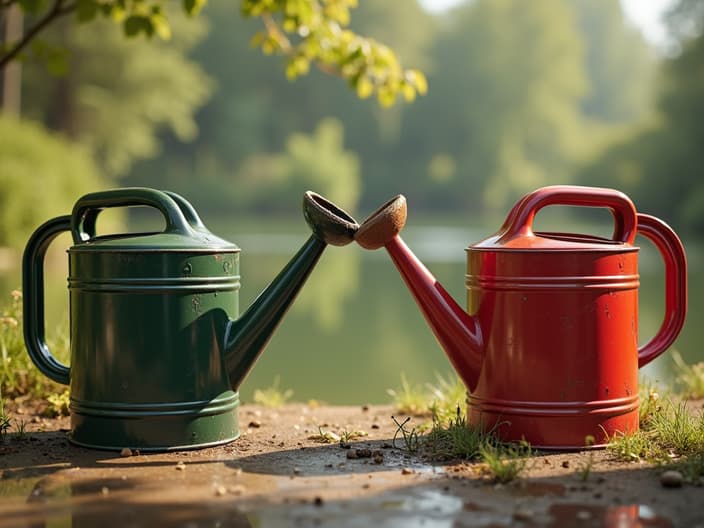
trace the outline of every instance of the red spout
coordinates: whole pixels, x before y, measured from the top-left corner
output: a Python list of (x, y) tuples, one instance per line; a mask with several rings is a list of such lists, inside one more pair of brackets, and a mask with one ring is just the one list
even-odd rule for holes
[(417, 259), (398, 234), (406, 223), (406, 201), (404, 195), (398, 195), (374, 212), (360, 227), (355, 236), (355, 240), (365, 249), (374, 249), (384, 246), (388, 252), (441, 346), (467, 387), (471, 392), (476, 386), (482, 363), (483, 349), (481, 330), (475, 319), (459, 306), (425, 266)]

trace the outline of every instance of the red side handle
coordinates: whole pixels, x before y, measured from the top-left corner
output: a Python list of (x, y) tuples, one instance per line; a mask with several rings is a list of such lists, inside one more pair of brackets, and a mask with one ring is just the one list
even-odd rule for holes
[(637, 232), (649, 239), (658, 249), (664, 261), (665, 267), (665, 314), (660, 328), (656, 334), (650, 341), (639, 348), (639, 367), (646, 365), (660, 355), (674, 342), (684, 325), (687, 309), (687, 262), (684, 247), (677, 235), (666, 223), (659, 219), (649, 215), (638, 213), (637, 218)]

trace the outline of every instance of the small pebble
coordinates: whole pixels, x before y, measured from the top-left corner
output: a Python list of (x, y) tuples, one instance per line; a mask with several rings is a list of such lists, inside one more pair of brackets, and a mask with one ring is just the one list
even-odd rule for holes
[(401, 473), (402, 475), (406, 475), (413, 474), (414, 472), (414, 470), (409, 468), (404, 467), (403, 469), (402, 467)]
[(101, 489), (101, 493), (103, 496), (107, 496), (109, 493), (109, 488), (107, 487), (102, 487)]
[(533, 511), (526, 509), (521, 509), (514, 512), (513, 517), (515, 520), (520, 521), (528, 522), (532, 520), (534, 516)]
[(593, 517), (592, 516), (591, 512), (585, 510), (581, 510), (576, 513), (576, 518), (581, 521), (585, 521), (590, 519)]
[(260, 428), (261, 426), (261, 422), (258, 420), (253, 420), (249, 422), (248, 427), (253, 428)]
[(186, 467), (184, 462), (183, 461), (179, 461), (176, 465), (175, 468), (176, 470), (181, 471), (185, 470)]
[(215, 495), (218, 496), (222, 496), (226, 494), (227, 493), (227, 489), (224, 486), (220, 485), (215, 487)]
[(361, 408), (363, 412), (367, 412), (369, 410), (369, 406), (365, 404), (365, 405), (361, 406), (363, 407)]
[(323, 505), (323, 501), (322, 497), (318, 496), (316, 496), (313, 502), (315, 506), (321, 506)]
[(379, 429), (380, 427), (377, 423), (371, 425), (371, 429)]
[(568, 460), (566, 460), (562, 462), (561, 465), (563, 468), (569, 468), (570, 466), (570, 464)]
[(660, 482), (663, 487), (672, 488), (678, 488), (682, 486), (684, 480), (683, 475), (679, 471), (673, 470), (669, 470), (664, 472), (660, 476)]
[(131, 457), (133, 453), (132, 452), (130, 448), (123, 448), (120, 452), (120, 456), (123, 457)]
[(293, 472), (296, 476), (297, 475), (301, 474), (301, 469), (297, 467), (295, 467), (293, 468)]

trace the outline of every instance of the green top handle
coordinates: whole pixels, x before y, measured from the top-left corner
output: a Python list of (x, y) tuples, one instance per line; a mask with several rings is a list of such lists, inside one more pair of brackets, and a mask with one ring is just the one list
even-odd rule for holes
[(80, 198), (74, 206), (71, 218), (71, 230), (74, 243), (79, 244), (87, 241), (95, 237), (95, 227), (98, 214), (105, 208), (139, 206), (147, 206), (155, 208), (161, 212), (166, 222), (165, 232), (173, 232), (187, 235), (192, 234), (194, 228), (199, 230), (206, 229), (191, 204), (175, 193), (140, 187), (134, 187), (102, 191), (88, 194)]
[(54, 239), (63, 232), (70, 231), (75, 244), (82, 244), (96, 237), (96, 219), (103, 209), (114, 207), (147, 206), (155, 208), (161, 212), (166, 222), (165, 232), (192, 235), (194, 231), (207, 230), (192, 205), (178, 194), (146, 188), (135, 187), (109, 190), (87, 194), (79, 199), (74, 206), (72, 214), (58, 217), (44, 223), (32, 234), (25, 248), (22, 264), (23, 314), (24, 335), (25, 343), (29, 356), (40, 371), (55, 382), (68, 385), (70, 378), (70, 368), (59, 361), (53, 356), (45, 340), (44, 273), (44, 262), (46, 251)]

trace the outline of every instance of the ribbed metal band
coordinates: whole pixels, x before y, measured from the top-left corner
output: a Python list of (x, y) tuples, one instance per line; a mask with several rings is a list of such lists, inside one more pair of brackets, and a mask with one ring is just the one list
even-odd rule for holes
[(167, 403), (155, 403), (141, 404), (94, 402), (70, 398), (70, 413), (105, 418), (145, 418), (171, 416), (184, 416), (188, 415), (196, 417), (221, 414), (234, 410), (240, 405), (239, 393), (235, 392), (209, 400), (189, 402)]
[[(135, 448), (142, 452), (149, 452), (153, 453), (179, 451), (202, 449), (206, 448), (219, 446), (227, 444), (239, 438), (239, 431), (235, 436), (218, 440), (194, 444), (188, 444), (168, 446), (140, 446)], [(110, 451), (119, 451), (125, 447), (124, 445), (111, 445), (113, 444), (100, 445), (82, 441), (76, 438), (73, 433), (69, 433), (68, 437), (70, 442), (77, 446)]]
[(85, 291), (117, 292), (131, 290), (142, 290), (161, 291), (180, 290), (212, 291), (235, 290), (240, 289), (240, 276), (231, 276), (227, 277), (210, 277), (202, 278), (192, 277), (150, 278), (122, 278), (100, 279), (86, 279), (68, 278), (68, 288)]
[(639, 400), (638, 395), (607, 400), (600, 400), (581, 402), (542, 402), (503, 400), (478, 398), (468, 394), (466, 401), (468, 405), (474, 407), (477, 411), (505, 415), (542, 416), (551, 416), (562, 417), (592, 415), (600, 415), (615, 416), (625, 414), (637, 410), (639, 406)]
[(466, 287), (471, 288), (478, 288), (486, 290), (575, 290), (592, 289), (625, 290), (637, 289), (640, 284), (638, 274), (607, 276), (600, 275), (594, 276), (537, 277), (498, 277), (494, 276), (486, 277), (466, 274)]

